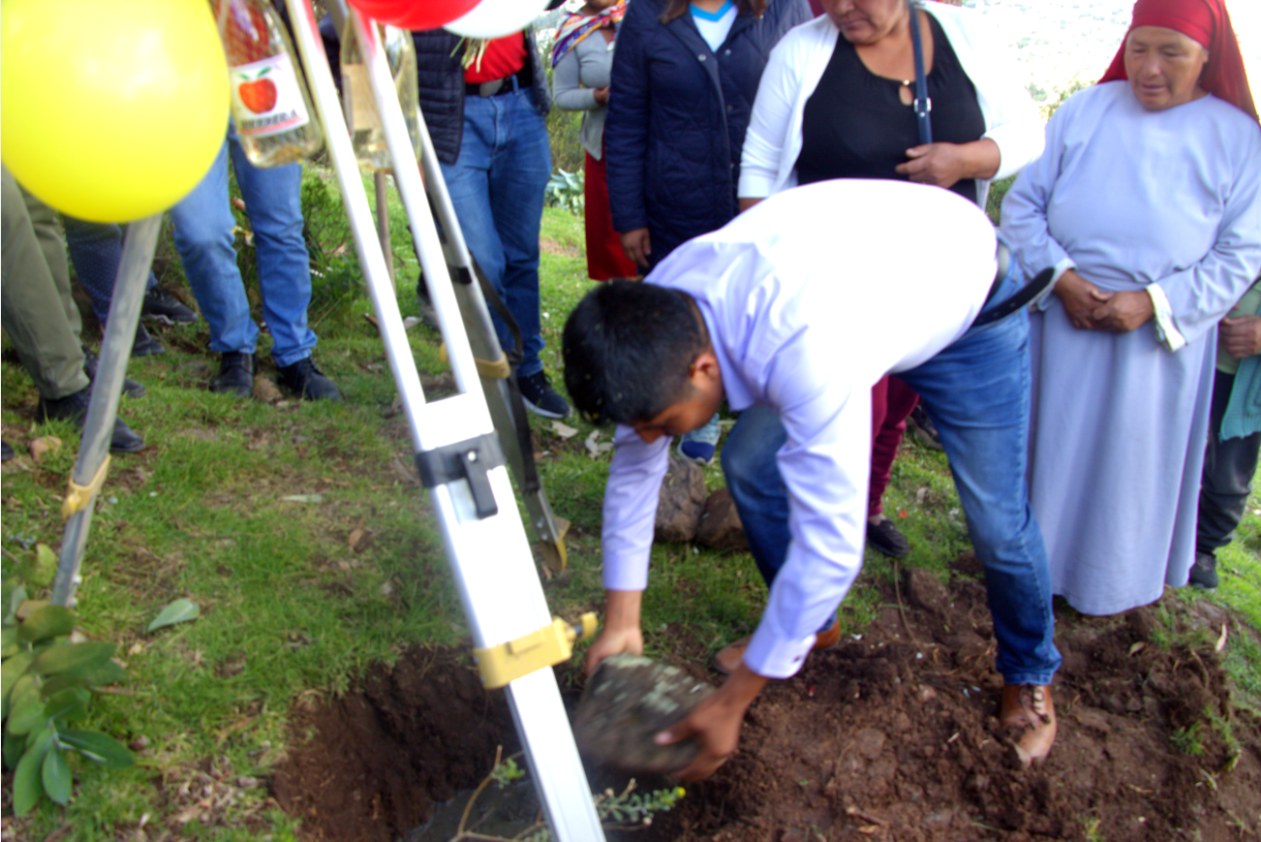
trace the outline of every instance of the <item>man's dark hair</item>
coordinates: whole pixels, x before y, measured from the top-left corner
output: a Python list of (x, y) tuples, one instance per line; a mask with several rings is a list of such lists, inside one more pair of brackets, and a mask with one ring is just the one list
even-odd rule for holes
[(586, 295), (570, 315), (563, 331), (563, 353), (567, 391), (580, 413), (595, 424), (630, 423), (652, 419), (688, 394), (691, 363), (709, 346), (702, 322), (686, 294), (651, 284), (631, 281), (616, 280), (601, 284)]

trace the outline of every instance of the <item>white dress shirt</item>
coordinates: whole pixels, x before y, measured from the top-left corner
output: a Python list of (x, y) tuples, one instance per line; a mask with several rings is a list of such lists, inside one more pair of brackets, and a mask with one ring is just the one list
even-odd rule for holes
[[(744, 660), (756, 673), (776, 679), (796, 673), (820, 628), (850, 589), (862, 563), (871, 441), (870, 388), (886, 373), (908, 370), (928, 360), (960, 337), (979, 314), (996, 272), (994, 229), (979, 208), (949, 190), (889, 180), (838, 180), (797, 188), (769, 198), (716, 232), (686, 242), (656, 267), (645, 281), (689, 293), (705, 319), (730, 409), (738, 411), (760, 403), (778, 412), (787, 430), (787, 441), (776, 457), (790, 497), (791, 546)], [(645, 589), (659, 488), (668, 466), (669, 437), (647, 445), (627, 427), (618, 428), (603, 512), (604, 586), (611, 591)]]

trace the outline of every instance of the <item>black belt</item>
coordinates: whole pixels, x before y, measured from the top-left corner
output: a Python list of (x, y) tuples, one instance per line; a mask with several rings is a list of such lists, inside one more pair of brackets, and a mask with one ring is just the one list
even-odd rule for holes
[[(1040, 295), (1052, 282), (1054, 275), (1054, 267), (1043, 270), (1006, 300), (991, 309), (986, 310), (974, 320), (972, 327), (979, 327), (1002, 319), (1025, 307)], [(999, 242), (997, 252), (998, 269), (986, 301), (986, 305), (996, 296), (1011, 270), (1011, 254), (1006, 244)]]
[(527, 69), (522, 69), (515, 74), (481, 83), (465, 83), (465, 96), (471, 96), (489, 97), (513, 92), (529, 86), (530, 79)]

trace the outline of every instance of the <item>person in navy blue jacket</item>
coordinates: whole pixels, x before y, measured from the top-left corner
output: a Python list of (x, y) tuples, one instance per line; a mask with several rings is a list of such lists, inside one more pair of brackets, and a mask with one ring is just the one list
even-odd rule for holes
[(792, 27), (811, 18), (807, 0), (633, 0), (625, 16), (613, 64), (610, 103), (606, 126), (609, 189), (613, 220), (629, 256), (646, 270), (684, 241), (719, 228), (737, 215), (736, 189), (741, 150), (758, 84), (772, 46)]
[[(607, 177), (612, 220), (628, 256), (646, 271), (688, 239), (721, 228), (738, 214), (737, 187), (742, 148), (759, 82), (771, 49), (789, 29), (812, 18), (807, 0), (632, 0), (624, 18), (613, 63), (605, 137)], [(720, 434), (716, 415), (707, 426), (691, 433), (679, 443), (682, 454), (705, 464), (713, 459)]]

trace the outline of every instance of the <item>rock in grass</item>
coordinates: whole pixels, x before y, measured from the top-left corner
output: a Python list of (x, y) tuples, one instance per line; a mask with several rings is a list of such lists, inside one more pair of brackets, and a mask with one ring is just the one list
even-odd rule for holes
[(713, 492), (705, 502), (695, 537), (696, 542), (702, 546), (721, 551), (748, 551), (748, 543), (733, 500), (728, 489), (723, 488)]
[(692, 708), (713, 691), (709, 685), (697, 681), (678, 668), (633, 655), (618, 655), (605, 659), (589, 681), (576, 710), (574, 732), (579, 746), (586, 756), (604, 765), (634, 773), (666, 773), (680, 770), (692, 761), (699, 749), (692, 740), (666, 746), (655, 745), (653, 738), (657, 733), (684, 718)]
[(679, 543), (690, 542), (695, 538), (707, 495), (703, 471), (698, 464), (689, 459), (683, 458), (672, 452), (670, 456), (668, 472), (661, 485), (655, 521), (654, 539), (663, 543)]

